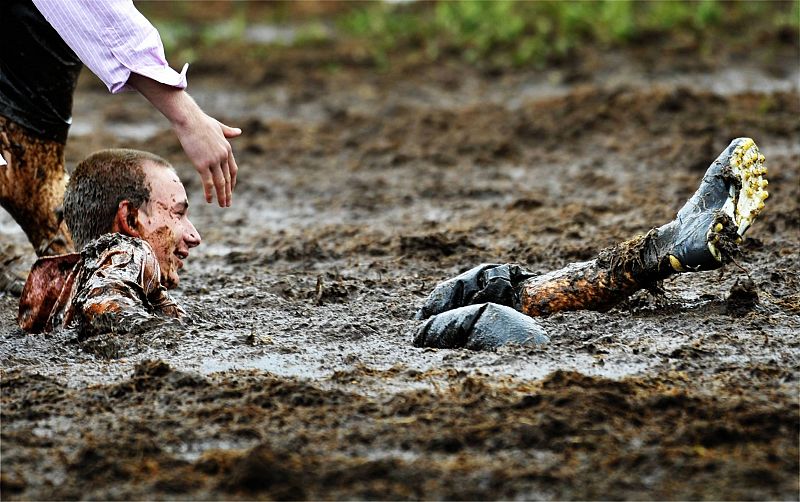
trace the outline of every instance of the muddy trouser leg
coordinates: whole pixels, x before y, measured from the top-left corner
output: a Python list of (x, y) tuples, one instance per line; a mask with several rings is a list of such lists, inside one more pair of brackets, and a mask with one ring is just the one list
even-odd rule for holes
[(526, 345), (542, 344), (549, 341), (544, 330), (537, 321), (519, 312), (519, 287), (523, 281), (533, 275), (518, 265), (512, 264), (483, 264), (437, 286), (417, 313), (416, 318), (425, 321), (416, 331), (413, 338), (413, 344), (418, 347), (453, 348), (465, 348), (475, 350), (491, 349), (507, 343)]
[[(486, 327), (481, 317), (486, 310), (476, 311), (476, 303), (487, 302), (509, 306), (529, 316), (545, 316), (556, 312), (586, 309), (602, 311), (609, 309), (640, 289), (655, 286), (657, 282), (679, 272), (711, 270), (721, 267), (735, 255), (742, 237), (762, 209), (767, 198), (764, 159), (752, 139), (738, 138), (711, 164), (696, 192), (678, 213), (675, 220), (648, 233), (604, 250), (594, 260), (574, 264), (542, 276), (533, 276), (516, 265), (482, 265), (437, 286), (417, 314), (417, 319), (428, 319), (418, 330), (414, 340), (416, 345), (443, 347), (468, 347), (476, 331), (482, 331), (481, 339), (491, 339), (495, 347), (507, 341), (517, 341), (522, 320), (514, 317), (512, 309), (496, 312), (488, 322), (492, 327)], [(526, 331), (533, 334), (534, 326), (528, 325)], [(471, 304), (472, 310), (460, 309)]]
[(544, 275), (534, 276), (517, 265), (484, 264), (440, 284), (433, 291), (417, 314), (417, 319), (428, 319), (418, 330), (414, 338), (414, 345), (444, 348), (463, 347), (477, 349), (496, 347), (505, 343), (541, 343), (547, 340), (543, 329), (531, 318), (546, 316), (560, 311), (589, 310), (606, 311), (640, 289), (653, 286), (656, 282), (676, 273), (667, 251), (674, 240), (677, 228), (674, 222), (649, 233), (603, 250), (594, 260), (572, 264)]
[(24, 231), (38, 256), (61, 254), (73, 251), (74, 247), (71, 237), (61, 215), (61, 208), (68, 179), (64, 159), (64, 143), (41, 139), (30, 134), (22, 127), (4, 117), (0, 117), (0, 149), (8, 165), (0, 167), (0, 205), (7, 210)]

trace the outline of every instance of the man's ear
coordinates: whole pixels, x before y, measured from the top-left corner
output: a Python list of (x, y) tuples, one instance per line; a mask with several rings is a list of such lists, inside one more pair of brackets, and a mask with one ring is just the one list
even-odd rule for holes
[(127, 236), (141, 238), (141, 234), (138, 230), (138, 209), (127, 200), (124, 200), (119, 203), (114, 222), (113, 230)]

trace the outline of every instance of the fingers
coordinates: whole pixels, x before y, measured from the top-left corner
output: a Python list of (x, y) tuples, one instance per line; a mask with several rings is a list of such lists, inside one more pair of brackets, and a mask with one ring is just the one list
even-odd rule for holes
[[(226, 183), (222, 168), (220, 165), (216, 165), (211, 168), (211, 174), (213, 178), (213, 185), (216, 192), (217, 199), (220, 207), (227, 207)], [(208, 201), (211, 202), (210, 198)]]
[[(227, 156), (222, 162), (222, 172), (224, 177), (226, 198), (224, 207), (230, 207), (232, 200), (232, 192), (235, 187), (238, 168), (233, 153), (231, 145), (226, 141)], [(217, 121), (225, 138), (233, 138), (239, 136), (242, 132), (240, 128), (233, 128), (221, 122)]]
[(236, 137), (242, 134), (242, 130), (239, 128), (234, 128), (226, 125), (218, 121), (224, 136), (227, 138), (231, 138)]
[(209, 169), (203, 170), (198, 170), (203, 184), (205, 198), (207, 203), (212, 203), (213, 199), (213, 194), (214, 182), (213, 178)]
[(229, 144), (227, 148), (224, 152), (225, 157), (221, 161), (213, 162), (205, 169), (198, 168), (203, 184), (206, 200), (209, 203), (213, 202), (213, 197), (215, 193), (220, 207), (230, 207), (232, 202), (232, 192), (236, 182), (236, 176), (238, 169)]
[(232, 187), (231, 181), (230, 166), (227, 160), (222, 167), (222, 172), (224, 177), (225, 189), (225, 207), (230, 207), (231, 203)]
[(231, 150), (228, 157), (228, 163), (230, 175), (231, 187), (231, 193), (236, 185), (238, 169), (232, 150)]
[(202, 179), (206, 201), (212, 204), (215, 194), (220, 207), (230, 207), (232, 200), (232, 193), (236, 183), (238, 168), (233, 154), (232, 147), (228, 139), (241, 135), (241, 129), (230, 127), (203, 113), (200, 120), (193, 122), (188, 126), (178, 125), (175, 130), (187, 155), (195, 166)]
[(204, 190), (205, 198), (207, 203), (213, 203), (215, 193), (220, 207), (230, 207), (232, 198), (232, 184), (229, 166), (227, 162), (223, 164), (218, 164), (204, 170), (197, 170), (200, 174)]

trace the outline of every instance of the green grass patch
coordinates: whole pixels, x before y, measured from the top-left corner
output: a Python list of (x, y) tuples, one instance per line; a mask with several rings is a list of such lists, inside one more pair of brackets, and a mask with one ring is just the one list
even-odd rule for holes
[(499, 65), (540, 65), (566, 57), (581, 44), (598, 44), (604, 47), (623, 47), (670, 35), (683, 34), (699, 39), (740, 36), (755, 29), (776, 30), (788, 27), (797, 30), (800, 25), (799, 2), (733, 2), (713, 0), (685, 1), (678, 0), (662, 1), (607, 0), (585, 1), (542, 1), (530, 2), (506, 0), (483, 1), (477, 0), (452, 0), (420, 5), (376, 3), (363, 4), (340, 18), (339, 25), (343, 33), (368, 42), (379, 59), (386, 59), (386, 54), (404, 47), (422, 46), (432, 59), (445, 52), (459, 55), (469, 62), (481, 61)]
[[(167, 51), (191, 60), (198, 51), (215, 50), (226, 44), (247, 44), (244, 34), (249, 24), (290, 23), (298, 31), (291, 44), (302, 46), (339, 42), (359, 44), (368, 51), (379, 65), (388, 65), (396, 53), (417, 52), (432, 63), (443, 57), (458, 57), (470, 63), (495, 66), (541, 66), (567, 58), (578, 48), (589, 45), (607, 48), (641, 45), (676, 36), (695, 41), (702, 48), (711, 41), (744, 44), (753, 42), (759, 34), (790, 30), (800, 39), (800, 0), (781, 1), (665, 0), (644, 1), (622, 0), (568, 1), (465, 0), (442, 0), (392, 3), (376, 1), (271, 3), (247, 2), (216, 3), (212, 2), (144, 2), (137, 4), (154, 22), (161, 32)], [(221, 9), (214, 17), (208, 13), (214, 5)]]

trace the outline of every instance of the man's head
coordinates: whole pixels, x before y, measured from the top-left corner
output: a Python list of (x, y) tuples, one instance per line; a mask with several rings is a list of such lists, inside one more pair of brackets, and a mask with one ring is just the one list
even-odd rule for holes
[(78, 248), (106, 233), (115, 232), (134, 237), (138, 237), (148, 242), (157, 256), (161, 270), (162, 282), (166, 287), (174, 287), (179, 283), (178, 271), (191, 248), (200, 244), (200, 236), (188, 217), (188, 202), (185, 190), (175, 171), (165, 159), (147, 152), (125, 149), (111, 149), (97, 152), (78, 164), (69, 182), (64, 201), (64, 217)]

